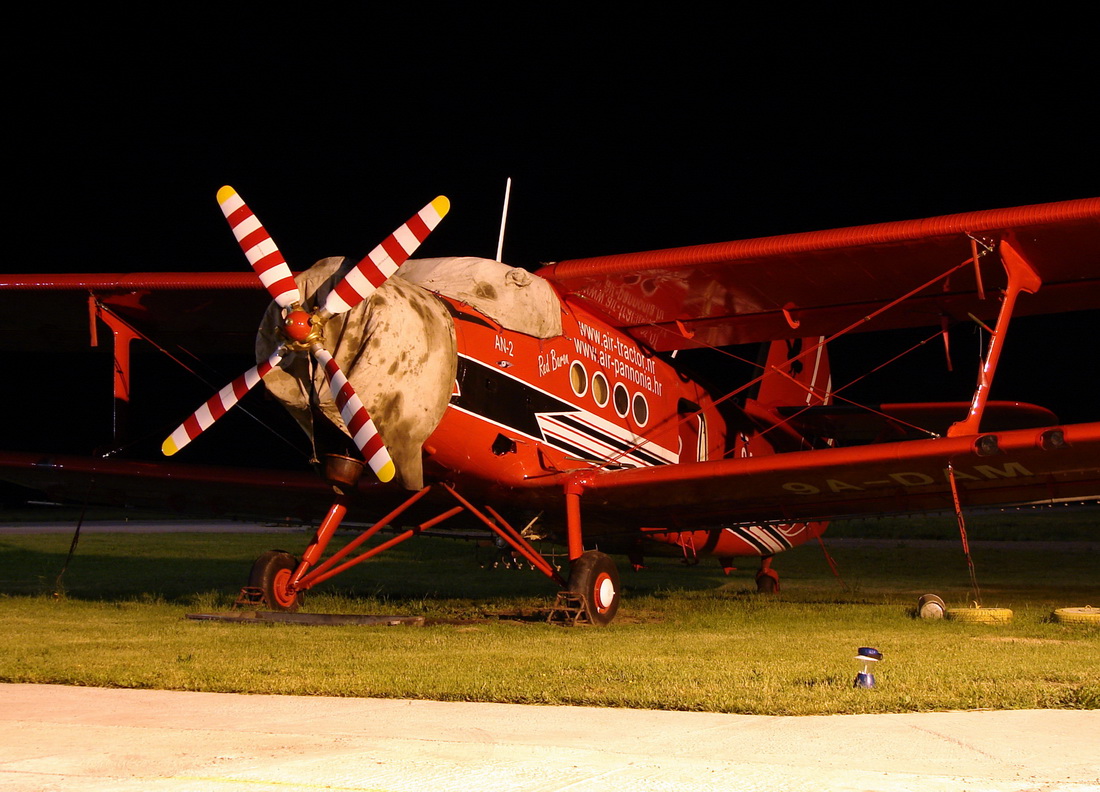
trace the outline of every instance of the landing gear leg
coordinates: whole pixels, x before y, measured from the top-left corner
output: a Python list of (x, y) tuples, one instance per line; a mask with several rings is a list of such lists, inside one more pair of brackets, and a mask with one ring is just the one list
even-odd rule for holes
[(605, 626), (611, 622), (617, 611), (620, 601), (620, 580), (616, 565), (610, 557), (598, 551), (589, 551), (584, 553), (572, 563), (568, 586), (569, 591), (584, 597), (590, 622), (598, 626)]
[(762, 556), (760, 567), (756, 575), (757, 592), (770, 594), (778, 592), (780, 588), (779, 581), (779, 575), (771, 566), (773, 556)]
[(261, 555), (254, 564), (250, 575), (249, 586), (260, 589), (268, 606), (274, 610), (285, 611), (297, 611), (301, 603), (300, 592), (288, 590), (288, 585), (298, 564), (297, 560), (286, 551), (272, 550)]

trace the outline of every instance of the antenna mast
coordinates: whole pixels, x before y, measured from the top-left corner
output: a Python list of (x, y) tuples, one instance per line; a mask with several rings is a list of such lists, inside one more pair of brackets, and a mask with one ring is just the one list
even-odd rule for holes
[(502, 261), (502, 251), (507, 217), (510, 198), (511, 183), (512, 179), (508, 177), (506, 183), (505, 195), (504, 200), (496, 258), (497, 262)]

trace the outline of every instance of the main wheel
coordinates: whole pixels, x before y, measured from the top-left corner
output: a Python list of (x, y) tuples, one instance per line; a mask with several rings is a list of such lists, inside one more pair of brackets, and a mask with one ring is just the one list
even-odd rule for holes
[(279, 550), (272, 550), (264, 553), (257, 559), (252, 568), (248, 585), (261, 590), (267, 603), (273, 610), (288, 611), (296, 611), (301, 603), (300, 593), (287, 591), (287, 586), (298, 564), (297, 560), (287, 552)]
[(588, 551), (581, 555), (571, 566), (568, 586), (569, 590), (584, 597), (589, 618), (592, 623), (599, 626), (605, 626), (611, 622), (615, 615), (619, 606), (620, 579), (615, 563), (608, 555), (595, 551)]

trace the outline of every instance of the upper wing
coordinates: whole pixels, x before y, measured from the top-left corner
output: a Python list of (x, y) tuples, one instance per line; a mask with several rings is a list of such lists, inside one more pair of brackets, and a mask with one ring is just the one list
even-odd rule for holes
[(98, 331), (94, 318), (106, 311), (162, 345), (186, 340), (189, 351), (239, 349), (250, 351), (254, 342), (257, 320), (271, 299), (254, 273), (33, 274), (0, 275), (0, 302), (10, 309), (0, 313), (0, 330), (5, 338), (18, 338), (22, 349), (45, 349), (55, 353), (60, 349), (80, 349), (97, 344)]
[[(940, 324), (944, 320), (994, 316), (999, 304), (992, 291), (1005, 283), (996, 245), (1008, 240), (1036, 270), (1044, 282), (1037, 294), (1021, 297), (1016, 313), (1029, 314), (1093, 308), (1100, 304), (1100, 197), (1072, 201), (665, 250), (564, 261), (544, 267), (539, 274), (657, 351), (833, 334), (860, 321), (880, 307), (915, 291), (910, 297), (859, 329), (882, 329)], [(981, 300), (975, 266), (967, 261), (978, 253), (982, 285), (989, 299)]]
[(718, 522), (785, 522), (907, 512), (954, 509), (950, 475), (954, 477), (961, 507), (1046, 503), (1100, 498), (1100, 422), (1045, 429), (1019, 429), (980, 436), (926, 439), (847, 448), (828, 448), (763, 456), (583, 474), (573, 480), (581, 487), (584, 512), (611, 514), (619, 525), (673, 529), (693, 529)]

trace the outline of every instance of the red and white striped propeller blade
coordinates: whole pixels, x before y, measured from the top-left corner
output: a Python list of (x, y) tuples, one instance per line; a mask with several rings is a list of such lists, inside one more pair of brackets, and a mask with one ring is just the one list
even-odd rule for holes
[(232, 187), (224, 186), (218, 191), (217, 198), (220, 206), (248, 260), (264, 285), (277, 303), (284, 308), (301, 303), (301, 295), (290, 269), (279, 250), (263, 226)]
[(368, 297), (390, 277), (397, 269), (420, 245), (448, 212), (450, 207), (449, 199), (444, 196), (438, 196), (404, 224), (397, 229), (357, 264), (327, 297), (324, 308), (327, 313), (334, 315), (348, 311)]
[(352, 386), (330, 353), (318, 344), (312, 347), (313, 353), (323, 368), (336, 403), (344, 422), (367, 463), (380, 481), (385, 482), (392, 480), (395, 474), (395, 466), (376, 428), (365, 407)]
[(162, 453), (166, 456), (171, 456), (187, 445), (229, 410), (281, 361), (285, 351), (281, 348), (265, 361), (250, 369), (223, 388), (206, 402), (180, 425), (162, 444)]

